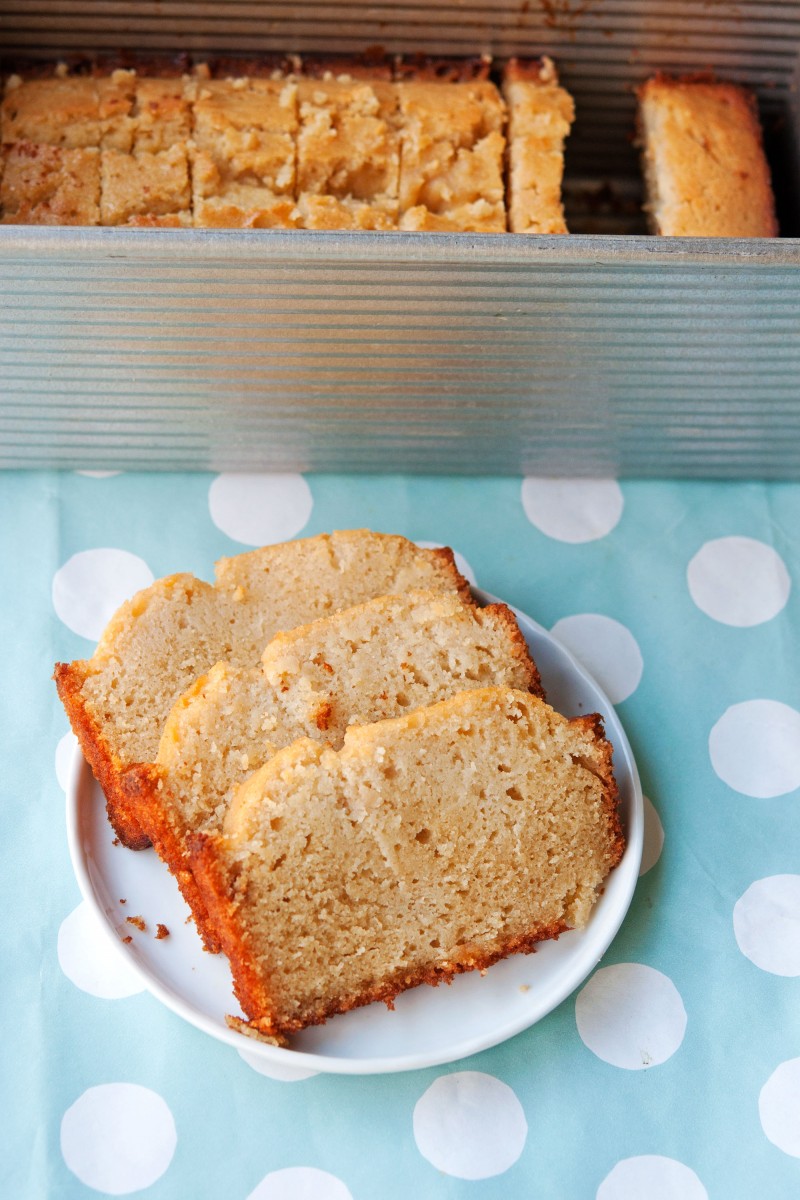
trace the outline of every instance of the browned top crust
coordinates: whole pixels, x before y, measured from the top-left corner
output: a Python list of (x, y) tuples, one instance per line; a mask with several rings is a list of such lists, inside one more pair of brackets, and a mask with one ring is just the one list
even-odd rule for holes
[(382, 50), (375, 50), (359, 55), (343, 56), (303, 56), (300, 62), (300, 73), (305, 77), (321, 79), (327, 76), (337, 77), (342, 75), (357, 79), (392, 81), (394, 72), (392, 59)]
[(396, 80), (408, 80), (454, 82), (466, 82), (481, 81), (489, 79), (492, 61), (488, 55), (464, 59), (428, 56), (423, 54), (399, 56), (395, 59), (394, 74)]
[(526, 82), (558, 84), (558, 75), (555, 65), (550, 58), (544, 56), (539, 58), (529, 59), (511, 58), (505, 64), (502, 71), (503, 82)]

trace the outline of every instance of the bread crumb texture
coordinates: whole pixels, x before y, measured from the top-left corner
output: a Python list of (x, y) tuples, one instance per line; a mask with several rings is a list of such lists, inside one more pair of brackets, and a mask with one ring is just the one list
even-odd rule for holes
[(256, 1032), (280, 1037), (377, 998), (389, 1002), (404, 989), (488, 966), (511, 953), (531, 951), (537, 942), (585, 924), (607, 873), (619, 862), (624, 848), (609, 746), (597, 716), (565, 720), (537, 696), (512, 688), (497, 687), (468, 691), (401, 717), (349, 729), (339, 751), (306, 738), (279, 752), (237, 790), (220, 832), (195, 834), (191, 840), (193, 866), (232, 966), (237, 995)]
[(657, 75), (639, 89), (639, 134), (647, 192), (647, 207), (653, 233), (678, 236), (775, 237), (778, 232), (769, 170), (764, 151), (755, 98), (745, 89), (726, 83), (675, 80)]
[[(564, 140), (573, 117), (570, 97), (558, 86), (554, 65), (547, 59), (514, 66), (502, 93), (488, 77), (487, 64), (404, 64), (394, 79), (387, 65), (323, 70), (322, 62), (292, 60), (269, 72), (230, 60), (226, 78), (202, 64), (181, 78), (162, 78), (121, 69), (105, 75), (71, 75), (63, 64), (48, 78), (8, 78), (0, 116), (0, 136), (12, 163), (10, 186), (0, 183), (0, 219), (6, 223), (387, 230), (565, 232), (560, 194)], [(74, 181), (47, 204), (35, 199), (42, 183), (13, 169), (24, 147), (36, 146), (42, 158), (61, 163)], [(79, 149), (102, 157), (100, 163), (63, 155)], [(78, 204), (74, 189), (94, 197)]]
[(340, 748), (348, 729), (435, 703), (461, 690), (499, 684), (541, 693), (540, 678), (512, 612), (502, 604), (480, 609), (451, 592), (413, 590), (401, 595), (380, 597), (276, 636), (266, 647), (260, 667), (242, 667), (220, 662), (177, 700), (166, 721), (154, 765), (127, 773), (126, 786), (132, 809), (159, 854), (176, 876), (208, 949), (216, 950), (219, 945), (192, 875), (187, 840), (194, 831), (219, 828), (235, 788), (280, 749), (305, 736)]

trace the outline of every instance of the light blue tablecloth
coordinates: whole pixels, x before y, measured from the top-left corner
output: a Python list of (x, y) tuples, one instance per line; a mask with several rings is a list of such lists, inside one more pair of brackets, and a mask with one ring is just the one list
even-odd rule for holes
[[(800, 1193), (800, 486), (647, 482), (553, 485), (493, 479), (8, 473), (0, 475), (4, 653), (2, 806), (3, 1024), (0, 1195), (15, 1200), (125, 1194), (136, 1189), (153, 1200), (199, 1197), (270, 1200), (396, 1200), (410, 1196), (559, 1200), (782, 1200)], [(263, 542), (360, 525), (455, 547), (481, 586), (521, 608), (570, 644), (618, 703), (649, 798), (644, 870), (628, 917), (597, 972), (550, 1016), (511, 1041), (465, 1062), (397, 1076), (279, 1080), (257, 1072), (234, 1050), (187, 1026), (110, 963), (82, 904), (66, 850), (63, 788), (69, 729), (50, 678), (54, 661), (85, 657), (114, 606), (151, 578), (185, 569), (210, 579), (215, 558)]]

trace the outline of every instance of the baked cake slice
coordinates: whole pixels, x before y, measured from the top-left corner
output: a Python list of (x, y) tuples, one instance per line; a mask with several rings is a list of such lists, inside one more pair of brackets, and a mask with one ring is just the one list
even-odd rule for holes
[(647, 194), (646, 207), (653, 233), (676, 236), (775, 237), (778, 232), (769, 168), (765, 157), (755, 97), (747, 90), (732, 84), (676, 79), (656, 75), (639, 88), (638, 126)]
[(192, 832), (219, 828), (234, 788), (280, 749), (305, 736), (339, 747), (349, 726), (384, 719), (443, 699), (459, 690), (497, 684), (541, 693), (540, 678), (512, 612), (502, 604), (480, 609), (451, 593), (414, 590), (400, 595), (378, 598), (277, 636), (267, 646), (259, 669), (219, 663), (176, 702), (165, 724), (155, 764), (130, 770), (124, 779), (133, 814), (177, 879), (208, 949), (219, 949), (190, 869), (187, 839)]
[(561, 234), (567, 232), (561, 196), (564, 165), (564, 144), (574, 119), (574, 104), (570, 95), (560, 86), (555, 66), (549, 58), (532, 61), (510, 60), (504, 69), (502, 90), (508, 111), (508, 227), (511, 232)]
[(131, 812), (121, 778), (132, 765), (155, 761), (163, 726), (173, 704), (198, 677), (222, 660), (245, 666), (257, 665), (265, 646), (275, 634), (372, 598), (416, 587), (450, 591), (469, 599), (469, 587), (456, 568), (451, 550), (424, 550), (403, 538), (356, 529), (266, 547), (219, 561), (214, 586), (186, 574), (169, 576), (141, 591), (114, 614), (91, 659), (56, 665), (55, 678), (60, 696), (84, 753), (106, 795), (110, 820), (123, 844), (135, 849), (150, 844)]
[(193, 835), (191, 864), (231, 965), (235, 990), (253, 1031), (278, 1039), (374, 1000), (390, 1002), (408, 987), (450, 979), (459, 972), (484, 968), (513, 953), (532, 951), (538, 942), (585, 924), (605, 879), (624, 852), (610, 748), (597, 715), (567, 720), (535, 696), (506, 687), (467, 691), (402, 717), (348, 730), (339, 752), (306, 738), (281, 751), (242, 785), (228, 810), (222, 832)]

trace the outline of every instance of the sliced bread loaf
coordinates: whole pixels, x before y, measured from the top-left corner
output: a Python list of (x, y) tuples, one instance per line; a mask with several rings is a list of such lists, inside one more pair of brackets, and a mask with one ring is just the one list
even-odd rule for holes
[(194, 834), (191, 839), (192, 867), (230, 961), (237, 995), (254, 1031), (278, 1038), (377, 999), (389, 1002), (403, 990), (480, 968), (586, 922), (604, 878), (622, 857), (624, 840), (619, 821), (611, 749), (597, 715), (566, 720), (537, 697), (509, 688), (475, 689), (398, 718), (348, 730), (340, 752), (305, 738), (280, 752), (241, 786), (228, 810), (222, 832)]
[(155, 764), (131, 769), (124, 779), (130, 810), (176, 878), (209, 950), (220, 948), (190, 869), (187, 839), (192, 832), (221, 826), (233, 790), (277, 751), (304, 736), (340, 747), (349, 725), (372, 722), (434, 703), (461, 690), (495, 684), (542, 693), (538, 673), (512, 613), (504, 604), (481, 609), (464, 603), (453, 593), (414, 590), (403, 595), (378, 598), (275, 637), (264, 651), (261, 668), (245, 668), (222, 662), (194, 684), (175, 704), (165, 724)]
[(456, 569), (452, 551), (422, 549), (402, 537), (356, 529), (271, 546), (219, 561), (213, 586), (185, 573), (161, 579), (123, 605), (112, 619), (91, 659), (56, 665), (55, 676), (58, 691), (80, 745), (106, 795), (110, 820), (123, 844), (135, 849), (150, 844), (129, 807), (121, 777), (132, 765), (155, 760), (163, 724), (175, 700), (201, 675), (222, 659), (238, 665), (256, 665), (267, 642), (280, 630), (286, 630), (375, 596), (419, 587), (451, 591), (469, 600), (469, 586)]

